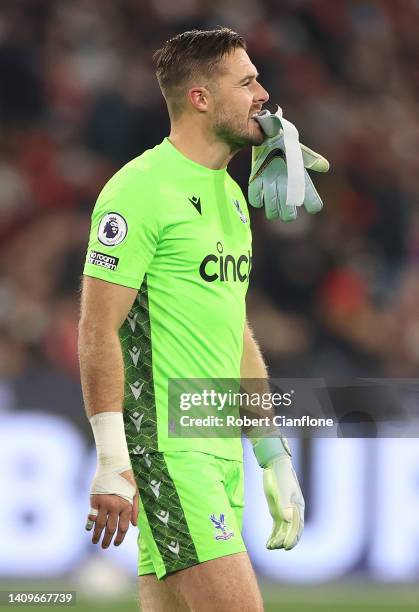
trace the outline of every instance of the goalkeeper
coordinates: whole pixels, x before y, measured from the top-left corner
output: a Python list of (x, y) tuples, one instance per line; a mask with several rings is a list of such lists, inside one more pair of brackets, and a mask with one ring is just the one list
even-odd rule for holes
[[(139, 527), (139, 565), (141, 609), (146, 612), (186, 610), (258, 612), (263, 609), (262, 598), (241, 536), (243, 505), (243, 473), (241, 440), (236, 438), (176, 439), (168, 435), (168, 379), (205, 378), (267, 378), (266, 366), (246, 320), (245, 300), (251, 266), (251, 233), (246, 199), (226, 169), (231, 158), (244, 147), (256, 146), (250, 185), (252, 204), (265, 207), (269, 218), (295, 216), (293, 209), (305, 202), (306, 187), (302, 194), (301, 177), (306, 181), (295, 133), (280, 114), (258, 116), (269, 95), (257, 80), (258, 74), (247, 53), (245, 41), (234, 31), (223, 29), (185, 32), (171, 39), (156, 53), (157, 77), (168, 108), (171, 124), (170, 136), (126, 165), (107, 182), (95, 205), (84, 272), (79, 337), (79, 354), (84, 401), (97, 447), (97, 469), (92, 485), (86, 528), (93, 531), (92, 541), (105, 547), (122, 543), (130, 521)], [(303, 527), (304, 503), (285, 440), (277, 438), (252, 437), (256, 457), (263, 470), (265, 493), (274, 524), (267, 548), (289, 550), (297, 544)]]

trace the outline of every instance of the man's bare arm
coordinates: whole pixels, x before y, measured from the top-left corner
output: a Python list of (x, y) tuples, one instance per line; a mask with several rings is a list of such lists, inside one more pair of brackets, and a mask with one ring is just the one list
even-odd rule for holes
[[(244, 429), (253, 447), (254, 452), (259, 464), (263, 469), (264, 490), (268, 505), (273, 521), (273, 528), (267, 543), (267, 549), (274, 549), (283, 548), (290, 551), (298, 542), (304, 526), (304, 501), (295, 471), (292, 466), (288, 444), (285, 439), (280, 436), (280, 432), (272, 425)], [(259, 348), (247, 323), (244, 330), (243, 351), (241, 366), (241, 386), (249, 393), (269, 393), (268, 371)], [(268, 416), (271, 424), (274, 413), (272, 409), (264, 411), (260, 402), (255, 412), (249, 416), (254, 417)]]
[[(262, 397), (264, 393), (269, 393), (268, 371), (261, 351), (255, 339), (252, 331), (247, 321), (246, 321), (243, 340), (243, 350), (241, 364), (241, 389), (249, 394), (259, 394), (261, 399), (258, 405), (247, 406), (241, 410), (242, 416), (246, 415), (252, 418), (260, 418), (268, 417), (272, 419), (274, 415), (273, 410), (262, 410)], [(244, 431), (248, 437), (250, 433), (249, 428), (243, 427)], [(256, 428), (260, 436), (260, 428)], [(272, 428), (268, 427), (268, 431)]]
[(131, 308), (137, 294), (137, 290), (106, 282), (92, 277), (84, 276), (83, 281), (81, 305), (81, 314), (79, 326), (79, 355), (81, 378), (86, 414), (90, 417), (100, 412), (115, 411), (122, 411), (124, 391), (124, 372), (122, 352), (118, 335), (118, 331)]
[(92, 541), (98, 543), (105, 528), (105, 532), (102, 542), (102, 547), (107, 549), (116, 531), (114, 544), (119, 545), (123, 540), (131, 519), (131, 523), (136, 524), (138, 510), (138, 496), (134, 476), (131, 469), (124, 431), (122, 415), (124, 391), (124, 366), (118, 331), (129, 311), (137, 294), (136, 290), (117, 285), (91, 277), (85, 276), (83, 281), (81, 307), (81, 316), (79, 326), (79, 356), (82, 386), (86, 411), (94, 433), (98, 457), (98, 466), (92, 485), (90, 500), (91, 508), (86, 526), (89, 530), (95, 525)]
[(241, 377), (244, 379), (262, 378), (267, 379), (268, 373), (261, 351), (255, 339), (247, 321), (246, 322), (244, 331), (243, 346), (243, 351), (241, 365)]

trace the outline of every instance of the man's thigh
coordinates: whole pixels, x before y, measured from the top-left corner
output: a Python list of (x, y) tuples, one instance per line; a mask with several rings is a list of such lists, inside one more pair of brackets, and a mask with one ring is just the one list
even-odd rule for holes
[(178, 601), (182, 601), (186, 603), (190, 611), (199, 612), (263, 612), (263, 601), (250, 560), (246, 551), (211, 560), (175, 573), (168, 576), (164, 579), (165, 584), (175, 595)]
[(139, 599), (141, 612), (189, 612), (190, 608), (183, 599), (180, 594), (175, 593), (170, 587), (165, 580), (158, 580), (155, 574), (139, 576)]

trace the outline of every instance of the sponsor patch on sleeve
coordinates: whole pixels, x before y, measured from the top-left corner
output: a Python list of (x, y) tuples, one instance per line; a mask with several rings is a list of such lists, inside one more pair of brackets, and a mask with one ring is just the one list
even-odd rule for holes
[(115, 271), (118, 265), (119, 259), (118, 257), (112, 256), (93, 250), (88, 253), (87, 263), (103, 267), (109, 270)]

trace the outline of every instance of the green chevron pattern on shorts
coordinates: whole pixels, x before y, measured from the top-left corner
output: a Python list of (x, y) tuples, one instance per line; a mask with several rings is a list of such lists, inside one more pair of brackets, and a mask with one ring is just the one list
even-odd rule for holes
[(127, 443), (131, 458), (136, 455), (145, 456), (146, 453), (157, 450), (157, 423), (152, 364), (151, 333), (148, 302), (147, 276), (145, 277), (131, 310), (120, 329), (119, 334), (124, 359), (125, 375), (124, 420)]
[(174, 572), (199, 563), (198, 555), (186, 521), (183, 509), (174, 483), (169, 473), (163, 453), (151, 453), (146, 462), (136, 456), (132, 463), (136, 481), (139, 489), (141, 498), (153, 536), (167, 573)]

